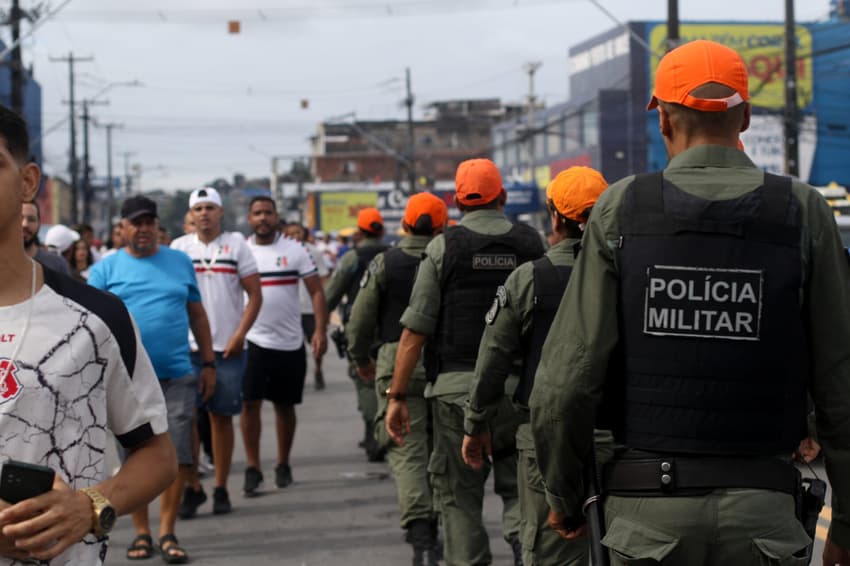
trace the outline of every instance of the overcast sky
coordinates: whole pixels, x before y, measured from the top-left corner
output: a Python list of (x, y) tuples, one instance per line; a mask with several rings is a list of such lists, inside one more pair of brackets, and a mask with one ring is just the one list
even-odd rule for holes
[[(271, 155), (310, 154), (309, 139), (319, 122), (354, 111), (359, 119), (403, 119), (404, 69), (410, 67), (418, 117), (427, 102), (457, 98), (500, 97), (503, 101), (519, 102), (527, 94), (528, 78), (522, 68), (527, 61), (542, 61), (535, 88), (549, 106), (567, 99), (568, 47), (617, 25), (588, 0), (73, 0), (24, 43), (24, 61), (32, 64), (43, 89), (43, 121), (45, 131), (67, 118), (68, 65), (49, 61), (51, 56), (93, 56), (94, 61), (77, 65), (77, 96), (92, 97), (114, 82), (141, 81), (142, 87), (113, 86), (102, 96), (110, 105), (93, 108), (93, 115), (102, 122), (122, 123), (124, 129), (113, 131), (114, 172), (124, 173), (124, 152), (132, 152), (128, 162), (142, 167), (142, 188), (193, 188), (216, 177), (230, 178), (237, 172), (252, 176), (269, 175)], [(682, 20), (783, 20), (784, 0), (679, 0)], [(666, 0), (600, 0), (620, 21), (666, 19)], [(46, 170), (66, 171), (69, 134), (66, 122), (44, 138)], [(821, 20), (828, 15), (828, 0), (797, 1), (797, 18), (802, 21)], [(95, 128), (91, 138), (92, 161), (99, 175), (106, 174), (105, 131)], [(228, 20), (241, 21), (241, 34), (228, 34)], [(43, 3), (23, 0), (24, 8)], [(309, 100), (309, 109), (301, 109), (301, 99)], [(55, 9), (62, 1), (49, 1)]]

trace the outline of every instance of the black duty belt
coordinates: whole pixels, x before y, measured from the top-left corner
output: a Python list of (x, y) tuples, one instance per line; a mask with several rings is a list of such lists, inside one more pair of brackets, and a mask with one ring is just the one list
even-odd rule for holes
[(605, 493), (635, 495), (645, 494), (650, 495), (682, 495), (697, 491), (708, 491), (721, 488), (744, 488), (774, 490), (797, 496), (801, 480), (798, 470), (791, 464), (775, 458), (660, 457), (649, 459), (622, 459), (606, 464), (603, 471)]
[(452, 361), (441, 360), (439, 369), (440, 373), (457, 372), (473, 372), (475, 369), (475, 361), (470, 362)]

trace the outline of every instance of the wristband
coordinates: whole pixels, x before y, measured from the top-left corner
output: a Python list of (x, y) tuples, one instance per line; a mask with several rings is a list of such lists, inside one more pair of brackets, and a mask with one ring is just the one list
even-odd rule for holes
[(203, 361), (201, 364), (201, 368), (208, 368), (215, 369), (216, 367), (216, 363), (213, 359), (213, 361)]
[(395, 392), (391, 392), (390, 389), (386, 389), (385, 395), (387, 399), (399, 401), (406, 401), (407, 397), (407, 393)]

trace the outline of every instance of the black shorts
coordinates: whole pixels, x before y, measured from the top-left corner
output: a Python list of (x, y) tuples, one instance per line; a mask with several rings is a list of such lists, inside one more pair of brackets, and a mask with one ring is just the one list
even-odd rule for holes
[(311, 341), (312, 336), (315, 331), (315, 318), (314, 314), (302, 314), (301, 317), (302, 329), (303, 329), (305, 341), (308, 343)]
[(307, 365), (305, 348), (303, 344), (298, 350), (290, 351), (277, 350), (264, 348), (248, 341), (247, 346), (247, 357), (243, 382), (243, 401), (269, 400), (277, 404), (288, 405), (299, 405), (302, 401)]

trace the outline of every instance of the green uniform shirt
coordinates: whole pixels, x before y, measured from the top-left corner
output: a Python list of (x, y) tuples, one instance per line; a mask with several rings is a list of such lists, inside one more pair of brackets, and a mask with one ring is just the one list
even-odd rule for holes
[[(614, 258), (619, 236), (618, 212), (631, 177), (613, 184), (597, 202), (583, 239), (583, 248), (545, 344), (530, 402), (531, 416), (540, 468), (546, 483), (551, 508), (571, 516), (580, 516), (582, 495), (579, 491), (582, 461), (592, 438), (595, 410), (601, 395), (608, 358), (618, 341), (618, 267)], [(801, 305), (809, 335), (811, 377), (810, 392), (816, 405), (818, 430), (834, 495), (831, 535), (836, 543), (850, 549), (850, 268), (832, 213), (822, 196), (809, 186), (795, 180), (791, 190), (802, 206), (802, 264), (804, 283)], [(696, 197), (714, 200), (734, 199), (762, 185), (764, 175), (740, 150), (718, 146), (700, 146), (688, 150), (673, 158), (664, 172), (664, 178)]]
[[(505, 392), (505, 383), (512, 372), (515, 361), (524, 359), (526, 353), (523, 349), (523, 342), (532, 332), (535, 292), (533, 270), (533, 262), (526, 262), (511, 273), (503, 286), (506, 299), (503, 306), (494, 306), (497, 310), (491, 322), (486, 325), (481, 341), (473, 379), (470, 389), (470, 397), (465, 413), (464, 429), (467, 434), (477, 434), (487, 429), (490, 414), (497, 408)], [(546, 255), (555, 266), (572, 266), (575, 261), (574, 249), (579, 240), (567, 239), (556, 244), (547, 251)], [(502, 305), (497, 301), (495, 305)]]
[[(333, 273), (325, 285), (325, 293), (329, 313), (336, 309), (343, 297), (351, 287), (353, 280), (357, 273), (358, 267), (358, 257), (355, 249), (349, 249), (342, 257)], [(374, 247), (383, 245), (380, 238), (365, 238), (356, 244), (354, 248), (367, 247)]]
[[(445, 251), (445, 237), (441, 234), (434, 238), (426, 247), (425, 254), (419, 268), (410, 299), (410, 303), (401, 318), (402, 325), (414, 332), (431, 337), (436, 330), (441, 306), (441, 284), (443, 261)], [(478, 233), (488, 235), (501, 235), (510, 231), (513, 225), (500, 210), (475, 210), (464, 215), (459, 225)], [(440, 375), (431, 392), (435, 396), (468, 392), (473, 372), (447, 372)]]
[[(346, 330), (349, 342), (349, 353), (353, 361), (359, 366), (368, 365), (371, 350), (377, 338), (377, 332), (381, 315), (381, 299), (385, 292), (385, 259), (382, 252), (374, 258), (361, 281), (361, 286), (351, 311), (351, 315)], [(398, 342), (381, 344), (376, 361), (376, 378), (392, 376)], [(422, 256), (431, 237), (427, 236), (407, 236), (399, 242), (398, 247), (407, 254), (416, 257)], [(420, 359), (413, 377), (424, 380), (424, 368)]]

